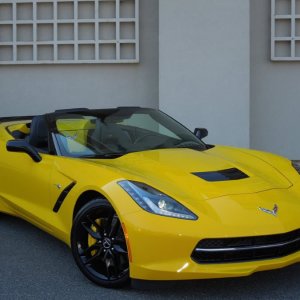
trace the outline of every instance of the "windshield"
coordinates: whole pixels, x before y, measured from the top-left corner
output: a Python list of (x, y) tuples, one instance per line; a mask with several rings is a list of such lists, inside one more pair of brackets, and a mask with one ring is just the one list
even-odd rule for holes
[(83, 113), (72, 114), (68, 113), (55, 116), (55, 128), (54, 133), (57, 146), (60, 154), (64, 156), (94, 158), (117, 157), (128, 153), (149, 150), (173, 148), (190, 148), (201, 151), (206, 149), (205, 144), (196, 137), (186, 128), (168, 116), (161, 112), (153, 109), (131, 108), (121, 108), (112, 110), (94, 111)]

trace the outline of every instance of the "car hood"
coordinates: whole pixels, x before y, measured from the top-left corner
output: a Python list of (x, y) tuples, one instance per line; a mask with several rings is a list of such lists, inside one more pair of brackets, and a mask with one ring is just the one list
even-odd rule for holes
[[(165, 149), (145, 151), (128, 154), (116, 159), (102, 160), (93, 160), (93, 163), (110, 166), (120, 173), (124, 179), (134, 180), (146, 183), (171, 196), (188, 198), (198, 198), (207, 199), (230, 195), (256, 193), (262, 191), (274, 189), (285, 189), (292, 186), (291, 182), (278, 170), (270, 164), (259, 158), (239, 149), (221, 146), (217, 146), (213, 148), (205, 151), (198, 151), (190, 149)], [(231, 169), (236, 169), (247, 175), (247, 178), (215, 181), (208, 181), (194, 174), (204, 172), (216, 172)]]

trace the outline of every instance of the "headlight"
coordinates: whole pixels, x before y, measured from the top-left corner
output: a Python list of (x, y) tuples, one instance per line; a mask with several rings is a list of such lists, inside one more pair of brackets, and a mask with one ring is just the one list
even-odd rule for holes
[(300, 175), (300, 160), (294, 160), (293, 162), (292, 160), (292, 165)]
[(196, 220), (199, 218), (189, 210), (175, 200), (170, 197), (151, 187), (145, 184), (139, 182), (129, 181), (124, 181), (117, 182), (132, 198), (140, 207), (149, 212), (154, 214), (171, 217), (189, 220)]

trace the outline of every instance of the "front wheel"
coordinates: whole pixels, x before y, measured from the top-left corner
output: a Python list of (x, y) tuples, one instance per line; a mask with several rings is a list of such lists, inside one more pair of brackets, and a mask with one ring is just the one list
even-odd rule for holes
[(129, 282), (129, 266), (128, 255), (125, 238), (120, 221), (113, 207), (105, 199), (96, 199), (89, 202), (84, 206), (80, 210), (75, 217), (71, 234), (71, 247), (74, 258), (79, 268), (85, 276), (96, 284), (106, 287), (115, 288), (120, 287)]

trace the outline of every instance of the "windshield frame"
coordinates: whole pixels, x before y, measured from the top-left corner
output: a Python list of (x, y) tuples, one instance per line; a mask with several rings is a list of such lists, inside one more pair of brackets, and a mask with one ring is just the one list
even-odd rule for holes
[[(138, 152), (159, 150), (166, 149), (171, 149), (188, 148), (193, 149), (199, 151), (204, 151), (210, 148), (206, 143), (196, 137), (192, 131), (182, 124), (164, 112), (160, 110), (155, 109), (151, 108), (131, 107), (120, 107), (118, 108), (100, 109), (88, 110), (90, 109), (66, 110), (58, 111), (52, 114), (48, 114), (48, 118), (50, 126), (50, 136), (52, 140), (52, 144), (55, 150), (57, 156), (69, 157), (76, 158), (99, 159), (110, 159), (117, 158), (126, 154)], [(69, 154), (64, 153), (61, 149), (60, 142), (57, 136), (60, 133), (55, 122), (59, 119), (68, 116), (82, 116), (89, 117), (87, 116), (98, 118), (106, 118), (116, 113), (120, 115), (125, 114), (125, 115), (139, 113), (143, 113), (143, 112), (148, 113), (152, 117), (152, 113), (158, 113), (167, 120), (173, 122), (173, 126), (177, 126), (194, 138), (196, 144), (196, 140), (199, 146), (197, 149), (189, 147), (175, 147), (175, 145), (172, 147), (161, 147), (156, 148), (142, 149), (130, 151), (107, 153), (91, 155), (80, 155), (80, 156)]]

